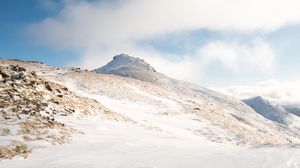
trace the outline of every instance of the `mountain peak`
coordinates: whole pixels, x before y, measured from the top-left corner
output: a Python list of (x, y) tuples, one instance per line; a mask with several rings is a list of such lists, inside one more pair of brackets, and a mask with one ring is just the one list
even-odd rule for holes
[(258, 102), (264, 104), (270, 104), (270, 102), (268, 100), (261, 96), (255, 96), (257, 97), (248, 98), (250, 99), (246, 100), (247, 101), (255, 102), (258, 103)]
[(105, 73), (112, 73), (112, 72), (128, 70), (141, 71), (141, 72), (146, 71), (156, 72), (156, 70), (149, 64), (142, 59), (130, 56), (131, 55), (125, 54), (121, 54), (113, 57), (113, 58), (114, 59), (104, 66), (95, 70), (96, 72)]
[(113, 60), (118, 60), (123, 59), (132, 60), (136, 58), (131, 56), (130, 55), (122, 53), (122, 54), (117, 55), (113, 57)]

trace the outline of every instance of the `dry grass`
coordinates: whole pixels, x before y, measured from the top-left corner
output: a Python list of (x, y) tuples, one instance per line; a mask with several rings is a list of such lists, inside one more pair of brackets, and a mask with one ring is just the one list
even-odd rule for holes
[(5, 128), (6, 129), (0, 129), (0, 136), (6, 136), (11, 135), (11, 131), (9, 129)]
[(80, 132), (68, 127), (61, 125), (63, 124), (52, 122), (54, 123), (50, 123), (42, 124), (38, 122), (31, 121), (27, 121), (25, 122), (21, 122), (20, 124), (21, 128), (18, 133), (18, 134), (22, 136), (25, 141), (34, 141), (41, 140), (46, 141), (54, 145), (62, 144), (71, 142), (72, 137), (72, 133), (80, 133)]
[(31, 149), (25, 144), (21, 142), (17, 141), (12, 141), (10, 145), (8, 146), (0, 146), (0, 159), (10, 159), (18, 155), (19, 156), (24, 157), (22, 158), (27, 158), (30, 153), (31, 153)]

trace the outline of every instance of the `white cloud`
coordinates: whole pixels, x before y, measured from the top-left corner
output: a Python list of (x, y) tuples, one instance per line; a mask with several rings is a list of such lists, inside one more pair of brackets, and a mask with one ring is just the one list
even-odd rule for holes
[(228, 68), (237, 71), (242, 69), (240, 68), (247, 69), (252, 69), (256, 70), (258, 69), (264, 72), (269, 72), (273, 70), (276, 64), (275, 54), (273, 50), (269, 44), (265, 42), (260, 39), (256, 39), (250, 43), (246, 44), (234, 42), (230, 42), (218, 41), (209, 43), (202, 48), (199, 53), (202, 57), (202, 62), (209, 64), (210, 63), (216, 61), (220, 62)]
[(267, 80), (269, 81), (264, 81), (251, 86), (243, 85), (237, 86), (233, 86), (226, 88), (220, 88), (218, 89), (214, 88), (214, 89), (235, 97), (239, 99), (243, 99), (256, 96), (262, 96), (274, 101), (285, 104), (299, 104), (300, 102), (300, 80), (290, 81), (282, 81), (282, 82), (275, 80)]
[(121, 44), (135, 39), (139, 39), (169, 32), (192, 30), (203, 28), (219, 30), (256, 31), (258, 30), (271, 31), (287, 24), (298, 23), (300, 19), (299, 1), (295, 0), (229, 0), (226, 1), (222, 0), (172, 0), (172, 2), (165, 0), (128, 0), (120, 2), (117, 6), (107, 3), (78, 1), (78, 3), (66, 3), (65, 7), (58, 15), (31, 26), (31, 31), (35, 37), (47, 43), (61, 47), (68, 47), (78, 48), (94, 45), (101, 45), (105, 46), (114, 45), (117, 43)]
[(48, 18), (40, 22), (30, 25), (28, 31), (29, 35), (37, 40), (41, 43), (57, 48), (74, 50), (82, 55), (80, 62), (73, 63), (84, 67), (93, 68), (102, 65), (106, 62), (114, 55), (121, 53), (126, 53), (143, 58), (150, 62), (156, 69), (173, 77), (198, 82), (200, 77), (195, 78), (195, 72), (201, 72), (214, 61), (219, 61), (228, 68), (236, 71), (243, 68), (259, 69), (263, 71), (270, 71), (274, 66), (274, 54), (271, 47), (267, 43), (262, 40), (255, 41), (251, 44), (245, 44), (238, 42), (227, 43), (226, 41), (218, 41), (209, 43), (203, 47), (199, 46), (198, 56), (192, 56), (188, 54), (179, 56), (182, 60), (170, 60), (170, 58), (178, 58), (178, 56), (167, 55), (154, 50), (153, 48), (147, 48), (136, 45), (136, 40), (141, 40), (146, 38), (174, 32), (198, 30), (203, 28), (212, 30), (225, 31), (232, 31), (243, 33), (257, 31), (270, 32), (288, 24), (298, 23), (300, 19), (299, 1), (295, 0), (211, 0), (136, 0), (114, 1), (98, 1), (94, 2), (79, 0), (76, 1), (64, 0), (64, 7), (56, 16)]

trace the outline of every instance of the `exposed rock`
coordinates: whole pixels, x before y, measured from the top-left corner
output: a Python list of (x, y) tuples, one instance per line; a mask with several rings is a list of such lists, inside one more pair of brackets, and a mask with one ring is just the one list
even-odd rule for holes
[(53, 90), (47, 81), (46, 83), (45, 81), (45, 86), (47, 90), (52, 92)]
[[(0, 65), (0, 71), (2, 76), (5, 76), (5, 80), (0, 82), (0, 132), (0, 136), (5, 136), (9, 135), (13, 137), (18, 137), (24, 140), (18, 144), (14, 144), (14, 138), (10, 139), (12, 143), (8, 145), (4, 145), (0, 146), (0, 159), (9, 159), (17, 155), (27, 157), (33, 147), (27, 147), (27, 142), (32, 141), (43, 141), (54, 145), (66, 143), (70, 142), (74, 133), (80, 133), (82, 132), (71, 127), (67, 124), (56, 119), (59, 117), (67, 117), (72, 115), (77, 112), (76, 116), (78, 119), (94, 115), (108, 119), (133, 122), (120, 115), (114, 113), (108, 110), (99, 103), (87, 98), (81, 97), (71, 92), (64, 86), (40, 78), (35, 72), (29, 71), (24, 68), (17, 65)], [(17, 131), (10, 131), (11, 126), (18, 128)]]

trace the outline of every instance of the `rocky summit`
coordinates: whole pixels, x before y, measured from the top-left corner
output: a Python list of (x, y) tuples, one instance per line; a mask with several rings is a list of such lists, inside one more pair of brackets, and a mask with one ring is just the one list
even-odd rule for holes
[(129, 54), (121, 54), (113, 57), (113, 60), (108, 63), (102, 67), (95, 70), (94, 71), (102, 73), (112, 73), (118, 71), (122, 71), (128, 69), (130, 69), (140, 71), (147, 71), (156, 72), (156, 70), (149, 64), (142, 59), (133, 57), (128, 55)]

